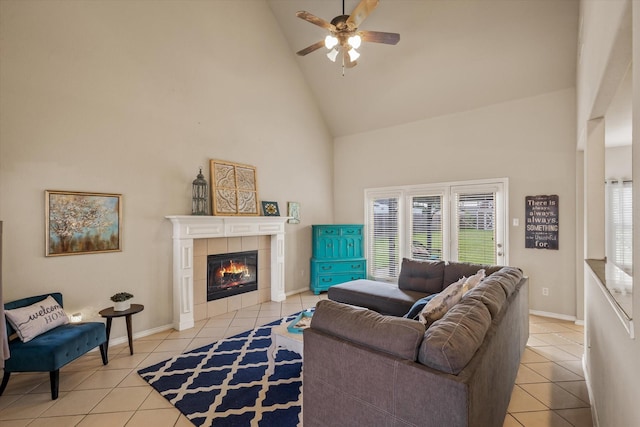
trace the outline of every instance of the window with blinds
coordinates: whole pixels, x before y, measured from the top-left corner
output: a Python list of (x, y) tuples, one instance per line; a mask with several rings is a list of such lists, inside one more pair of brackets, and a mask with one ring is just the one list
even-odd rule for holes
[(377, 280), (394, 281), (398, 277), (403, 257), (419, 260), (440, 260), (507, 265), (506, 236), (506, 197), (508, 182), (506, 178), (497, 180), (485, 180), (428, 185), (369, 189), (365, 190), (365, 211), (366, 247), (368, 263), (368, 277)]
[(496, 228), (495, 193), (482, 193), (472, 194), (456, 193), (455, 210), (457, 233), (457, 260), (464, 262), (487, 264), (496, 264)]
[(632, 181), (610, 180), (606, 182), (606, 196), (607, 200), (606, 207), (606, 255), (608, 259), (628, 274), (632, 276), (632, 254), (633, 238), (632, 215)]
[(367, 241), (367, 245), (369, 276), (379, 280), (391, 280), (397, 277), (399, 273), (400, 256), (399, 227), (399, 197), (389, 197), (375, 198), (368, 199)]

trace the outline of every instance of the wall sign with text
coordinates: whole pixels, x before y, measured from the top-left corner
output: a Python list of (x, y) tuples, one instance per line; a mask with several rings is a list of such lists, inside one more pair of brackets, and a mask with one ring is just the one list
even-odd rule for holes
[(558, 236), (559, 226), (559, 199), (558, 195), (540, 195), (536, 196), (526, 196), (525, 203), (526, 217), (525, 248), (549, 249), (556, 250), (559, 248)]

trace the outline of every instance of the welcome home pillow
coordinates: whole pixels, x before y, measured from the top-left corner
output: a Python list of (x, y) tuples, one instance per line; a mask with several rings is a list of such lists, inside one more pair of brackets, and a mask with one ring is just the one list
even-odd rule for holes
[(50, 294), (47, 298), (32, 305), (5, 311), (6, 318), (15, 330), (22, 341), (27, 342), (39, 335), (58, 326), (69, 323), (68, 317), (64, 310)]

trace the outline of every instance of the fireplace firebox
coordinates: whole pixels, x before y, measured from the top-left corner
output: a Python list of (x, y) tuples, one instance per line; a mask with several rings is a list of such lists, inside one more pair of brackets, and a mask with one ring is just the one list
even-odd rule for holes
[(258, 288), (258, 251), (246, 251), (240, 252), (212, 255), (208, 255), (207, 260), (207, 301), (210, 301), (257, 290)]

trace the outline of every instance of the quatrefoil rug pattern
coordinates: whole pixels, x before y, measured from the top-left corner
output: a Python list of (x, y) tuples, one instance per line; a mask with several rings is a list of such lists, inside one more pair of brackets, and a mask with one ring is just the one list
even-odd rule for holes
[(267, 373), (268, 361), (267, 352), (271, 342), (271, 327), (294, 320), (294, 315), (180, 355), (138, 371), (144, 379), (197, 426), (213, 426), (218, 427), (239, 426), (277, 427), (302, 425), (302, 358), (296, 353), (282, 349), (277, 352), (274, 374)]

